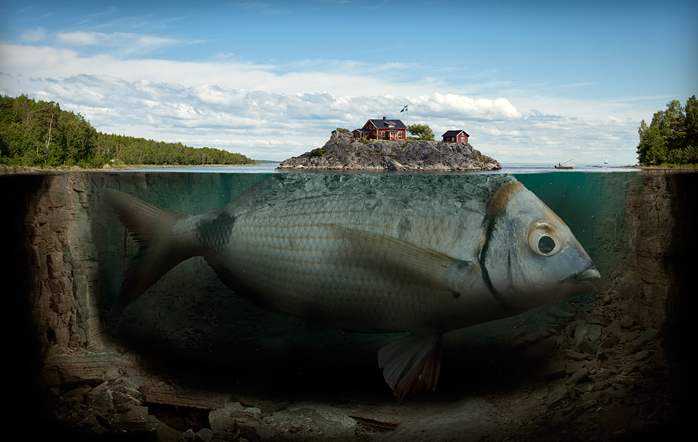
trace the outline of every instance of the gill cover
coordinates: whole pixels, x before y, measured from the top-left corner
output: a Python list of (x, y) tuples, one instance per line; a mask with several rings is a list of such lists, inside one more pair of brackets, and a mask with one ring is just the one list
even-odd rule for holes
[(487, 203), (486, 230), (486, 240), (481, 250), (479, 259), (488, 279), (488, 286), (496, 299), (508, 310), (520, 311), (595, 289), (595, 285), (589, 282), (588, 278), (596, 279), (600, 277), (591, 260), (565, 223), (537, 197), (518, 181), (513, 181), (503, 185)]

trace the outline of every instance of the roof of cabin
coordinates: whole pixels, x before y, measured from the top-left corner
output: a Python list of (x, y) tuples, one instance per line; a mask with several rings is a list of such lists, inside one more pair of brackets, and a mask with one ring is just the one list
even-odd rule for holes
[(469, 137), (470, 135), (466, 132), (463, 130), (449, 130), (442, 135), (442, 137), (447, 137), (456, 136), (460, 134), (460, 133), (464, 133), (465, 135)]
[(394, 123), (394, 129), (408, 129), (401, 120), (397, 119), (369, 119), (376, 127), (380, 129), (389, 128), (388, 123)]

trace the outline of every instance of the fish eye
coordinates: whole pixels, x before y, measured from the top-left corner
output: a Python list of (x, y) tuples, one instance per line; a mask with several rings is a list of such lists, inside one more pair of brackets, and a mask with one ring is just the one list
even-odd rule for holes
[(549, 236), (545, 235), (541, 236), (538, 242), (538, 250), (542, 253), (546, 255), (553, 251), (556, 245), (555, 241)]
[(557, 230), (550, 224), (543, 222), (539, 222), (534, 225), (529, 236), (529, 246), (535, 254), (546, 257), (556, 254), (561, 248), (562, 241), (560, 239)]

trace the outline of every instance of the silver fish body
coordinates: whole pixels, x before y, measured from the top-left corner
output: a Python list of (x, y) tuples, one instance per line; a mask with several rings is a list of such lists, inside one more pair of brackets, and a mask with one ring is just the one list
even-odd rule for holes
[[(121, 289), (122, 307), (137, 297), (176, 263), (191, 256), (203, 256), (221, 278), (237, 294), (265, 308), (308, 319), (322, 321), (347, 330), (370, 332), (412, 331), (412, 337), (387, 346), (378, 357), (386, 378), (400, 400), (418, 391), (435, 388), (438, 375), (441, 335), (447, 331), (521, 313), (532, 307), (594, 289), (586, 279), (600, 277), (588, 256), (564, 223), (534, 195), (510, 175), (447, 176), (406, 175), (278, 174), (262, 181), (223, 209), (197, 216), (186, 216), (155, 207), (111, 190), (105, 193), (126, 226), (144, 244)], [(142, 221), (144, 211), (151, 220)]]

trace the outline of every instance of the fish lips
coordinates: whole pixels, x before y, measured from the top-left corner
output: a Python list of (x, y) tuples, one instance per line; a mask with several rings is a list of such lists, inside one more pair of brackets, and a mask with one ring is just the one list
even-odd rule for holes
[(596, 285), (588, 279), (600, 280), (601, 276), (599, 271), (592, 265), (587, 268), (583, 270), (577, 272), (564, 279), (561, 283), (571, 283), (576, 285), (580, 285), (588, 289), (587, 291), (591, 291), (597, 289)]

